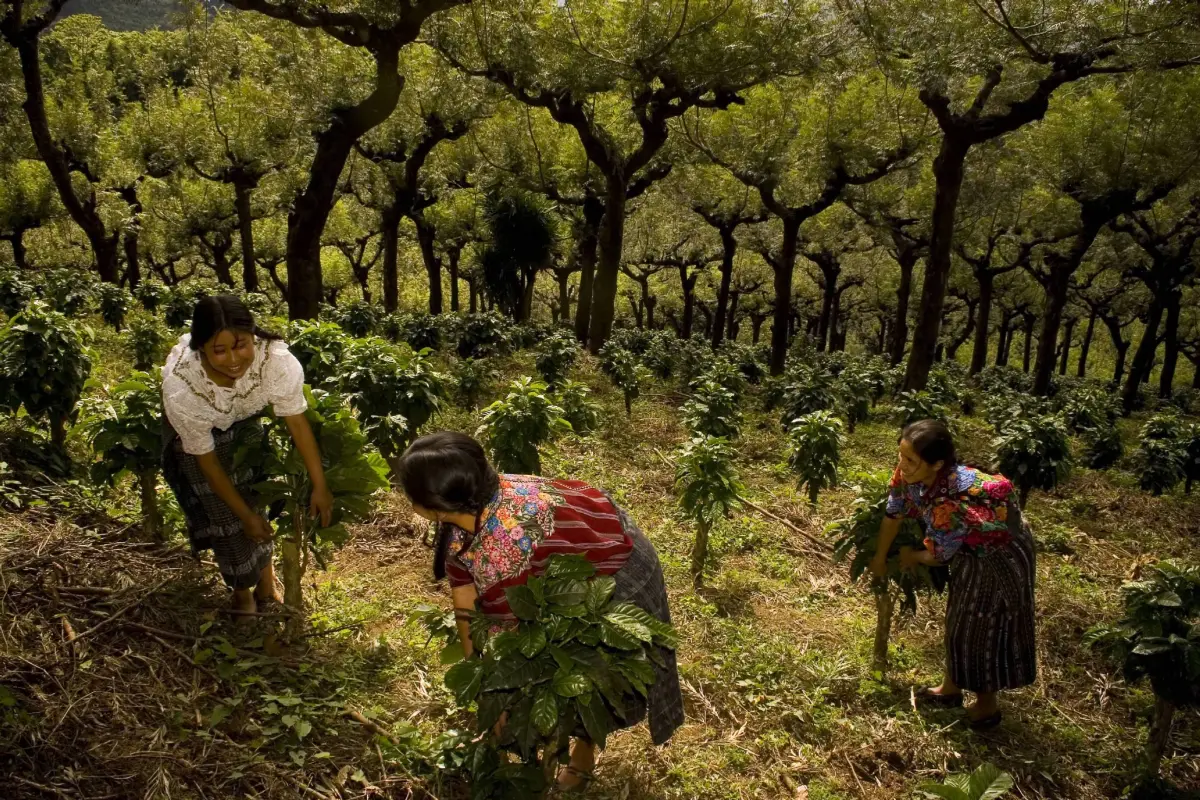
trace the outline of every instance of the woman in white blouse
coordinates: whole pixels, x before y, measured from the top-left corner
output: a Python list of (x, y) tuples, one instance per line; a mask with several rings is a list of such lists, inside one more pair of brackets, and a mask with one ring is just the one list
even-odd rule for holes
[(248, 434), (264, 435), (258, 418), (269, 404), (277, 416), (284, 418), (311, 478), (310, 513), (327, 526), (331, 522), (332, 496), (326, 485), (319, 449), (306, 416), (303, 368), (278, 336), (258, 329), (248, 308), (235, 296), (222, 295), (200, 299), (194, 309), (190, 334), (183, 335), (168, 357), (163, 371), (164, 435), (163, 471), (186, 517), (193, 553), (212, 549), (222, 577), (233, 592), (233, 609), (248, 621), (260, 602), (279, 600), (272, 560), (272, 526), (258, 511), (252, 487), (263, 477), (248, 469), (233, 470), (234, 439), (239, 429), (249, 425)]

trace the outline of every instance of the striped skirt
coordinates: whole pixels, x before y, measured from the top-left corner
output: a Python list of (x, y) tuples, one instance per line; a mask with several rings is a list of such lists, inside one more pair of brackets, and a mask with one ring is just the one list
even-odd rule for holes
[[(258, 582), (260, 572), (272, 562), (273, 550), (272, 541), (256, 542), (244, 533), (242, 523), (227, 504), (213, 492), (195, 457), (184, 452), (179, 437), (164, 416), (163, 451), (163, 473), (177, 500), (186, 519), (188, 534), (193, 554), (197, 556), (203, 551), (211, 549), (223, 579), (230, 588), (237, 590), (254, 588)], [(233, 470), (234, 441), (239, 436), (262, 434), (261, 421), (256, 417), (234, 423), (226, 432), (214, 428), (215, 453), (234, 486), (253, 509), (257, 503), (252, 487), (263, 478), (253, 469)]]
[(951, 560), (945, 636), (948, 675), (958, 687), (977, 693), (988, 693), (1031, 685), (1036, 677), (1036, 654), (1034, 608), (1035, 560), (1032, 533), (1015, 504), (1009, 503), (1010, 543), (981, 556), (962, 553)]

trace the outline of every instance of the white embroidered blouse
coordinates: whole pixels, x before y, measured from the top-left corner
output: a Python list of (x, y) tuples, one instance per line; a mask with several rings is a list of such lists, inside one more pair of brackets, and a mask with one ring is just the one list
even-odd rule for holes
[(255, 415), (270, 405), (277, 416), (290, 416), (302, 413), (308, 408), (303, 392), (304, 376), (302, 367), (283, 341), (256, 340), (255, 361), (231, 387), (220, 387), (208, 377), (198, 352), (189, 348), (190, 334), (184, 334), (170, 352), (163, 370), (163, 400), (165, 414), (181, 440), (184, 453), (199, 456), (214, 450), (213, 428), (226, 430), (235, 423)]

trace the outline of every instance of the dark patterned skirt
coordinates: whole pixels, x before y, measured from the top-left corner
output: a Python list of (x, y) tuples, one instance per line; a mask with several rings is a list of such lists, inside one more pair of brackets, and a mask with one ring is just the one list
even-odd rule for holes
[(1036, 677), (1036, 654), (1034, 608), (1035, 561), (1032, 535), (1017, 506), (1011, 502), (1008, 509), (1011, 543), (980, 556), (962, 553), (951, 560), (945, 636), (948, 675), (958, 687), (977, 693), (987, 693), (1032, 685)]
[[(186, 519), (189, 538), (193, 554), (197, 556), (204, 550), (212, 550), (221, 575), (227, 585), (236, 590), (253, 588), (258, 583), (260, 572), (272, 562), (273, 548), (271, 541), (257, 542), (245, 534), (242, 523), (227, 504), (214, 493), (194, 456), (184, 452), (179, 437), (164, 415), (163, 454), (163, 471), (166, 481), (173, 491)], [(261, 421), (256, 417), (234, 423), (226, 432), (214, 429), (215, 453), (234, 486), (253, 509), (257, 505), (252, 487), (263, 478), (252, 469), (233, 470), (234, 439), (240, 435), (261, 435)]]
[[(626, 511), (617, 506), (625, 530), (633, 539), (634, 547), (628, 560), (622, 568), (614, 574), (616, 585), (613, 597), (616, 601), (633, 603), (666, 624), (671, 622), (663, 571), (654, 547)], [(624, 727), (629, 727), (641, 721), (648, 714), (650, 732), (655, 745), (664, 745), (684, 722), (683, 701), (675, 651), (664, 647), (657, 647), (662, 664), (655, 664), (655, 682), (648, 687), (648, 695), (645, 702), (625, 708)]]

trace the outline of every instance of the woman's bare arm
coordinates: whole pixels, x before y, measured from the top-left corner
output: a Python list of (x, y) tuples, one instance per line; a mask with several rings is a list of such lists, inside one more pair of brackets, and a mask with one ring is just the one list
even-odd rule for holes
[[(451, 595), (456, 614), (456, 621), (465, 656), (469, 659), (473, 654), (473, 645), (471, 640), (469, 614), (474, 612), (478, 595), (476, 588), (472, 583), (467, 585), (452, 588)], [(467, 612), (466, 614), (458, 612)]]
[(197, 464), (212, 490), (231, 510), (242, 521), (244, 530), (250, 538), (261, 541), (271, 537), (271, 529), (269, 523), (247, 504), (223, 468), (215, 451), (196, 456)]

